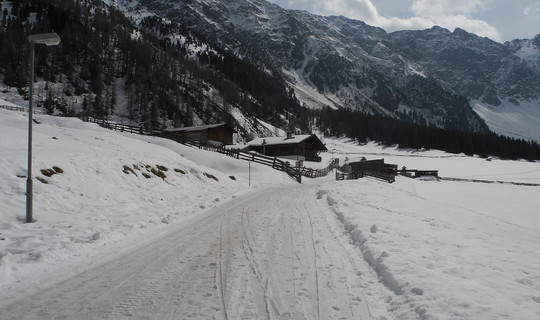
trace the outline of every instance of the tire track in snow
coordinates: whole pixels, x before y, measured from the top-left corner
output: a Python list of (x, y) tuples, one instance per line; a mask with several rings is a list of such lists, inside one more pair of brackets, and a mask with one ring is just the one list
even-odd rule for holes
[[(352, 289), (338, 279), (354, 278), (346, 273), (352, 269), (341, 251), (323, 250), (322, 244), (334, 249), (336, 239), (321, 225), (325, 222), (319, 215), (327, 215), (314, 200), (314, 185), (291, 185), (252, 193), (239, 197), (171, 229), (167, 234), (156, 236), (130, 251), (125, 251), (99, 266), (85, 269), (56, 287), (49, 287), (31, 296), (37, 302), (24, 305), (16, 304), (7, 311), (17, 319), (56, 318), (101, 319), (111, 318), (214, 319), (350, 319), (353, 315), (363, 319), (369, 317), (357, 306), (352, 306), (347, 296)], [(341, 260), (339, 268), (329, 268), (333, 260)]]
[[(318, 200), (325, 194), (329, 209), (334, 213), (336, 218), (340, 221), (344, 229), (350, 239), (363, 255), (364, 261), (368, 264), (370, 269), (378, 276), (378, 281), (393, 293), (393, 298), (390, 296), (387, 302), (391, 305), (386, 310), (393, 313), (400, 310), (401, 314), (397, 315), (398, 318), (411, 319), (430, 319), (431, 317), (423, 306), (415, 306), (411, 300), (410, 292), (404, 289), (404, 285), (395, 278), (393, 273), (388, 268), (380, 258), (382, 254), (377, 255), (378, 252), (374, 251), (370, 246), (365, 243), (369, 240), (358, 227), (357, 225), (349, 221), (345, 215), (338, 209), (337, 205), (339, 202), (337, 201), (325, 191), (320, 190), (318, 193)], [(377, 208), (376, 206), (362, 204), (363, 206)], [(399, 189), (389, 186), (398, 192)], [(395, 214), (401, 214), (396, 211)], [(394, 300), (396, 304), (391, 303)]]
[[(265, 304), (266, 318), (270, 319), (269, 301), (270, 299), (268, 289), (268, 276), (265, 281), (263, 279), (259, 267), (255, 261), (253, 255), (254, 250), (251, 244), (247, 234), (244, 219), (245, 221), (245, 209), (243, 209), (241, 214), (241, 218), (242, 234), (243, 235), (242, 242), (242, 246), (244, 254), (250, 265), (250, 268), (258, 282), (259, 287), (262, 291), (262, 296), (263, 294)], [(279, 312), (273, 305), (271, 301), (271, 303), (275, 313), (277, 310), (277, 315)], [(263, 286), (263, 280), (265, 283)]]
[(313, 253), (313, 262), (315, 278), (316, 293), (317, 311), (317, 319), (321, 319), (320, 293), (319, 281), (317, 261), (317, 252), (315, 244), (314, 235), (314, 230), (313, 221), (309, 212), (309, 210), (305, 210), (307, 216), (309, 220), (310, 225), (311, 237), (311, 242)]
[[(65, 275), (59, 274), (53, 275), (60, 280), (52, 281), (29, 293), (25, 286), (20, 287), (28, 294), (12, 293), (22, 299), (0, 307), (0, 319), (93, 319), (154, 318), (171, 319), (180, 312), (182, 319), (197, 319), (202, 314), (212, 317), (219, 310), (218, 301), (214, 295), (214, 279), (215, 267), (210, 266), (215, 260), (217, 245), (214, 240), (219, 226), (212, 215), (205, 214), (179, 228), (171, 228), (159, 235), (153, 236), (151, 241), (146, 241), (141, 244), (133, 244), (130, 249), (123, 248), (127, 243), (107, 249), (107, 253), (90, 263), (89, 259), (76, 263), (70, 264)], [(200, 233), (211, 236), (201, 238)]]
[(221, 220), (220, 224), (219, 239), (218, 244), (219, 242), (217, 269), (216, 273), (218, 278), (216, 282), (220, 296), (220, 301), (222, 309), (224, 319), (228, 319), (227, 309), (225, 301), (225, 288), (223, 272), (222, 253), (223, 248), (222, 244), (223, 238), (223, 224), (226, 214), (223, 214)]
[[(329, 219), (330, 218), (327, 214), (323, 214), (321, 218), (322, 222), (318, 224), (325, 226), (327, 230), (332, 236), (338, 245), (338, 247), (342, 253), (341, 256), (346, 256), (349, 264), (354, 270), (353, 275), (360, 277), (362, 273), (358, 265), (358, 262), (352, 258), (356, 255), (351, 251), (347, 250), (343, 242), (339, 239), (337, 234), (343, 232), (339, 229), (332, 229), (331, 224), (335, 224), (335, 226), (339, 228), (338, 223), (340, 223), (338, 219), (335, 218)], [(354, 319), (358, 318), (355, 314), (353, 306), (351, 299), (354, 295), (352, 291), (351, 286), (347, 280), (345, 280), (345, 283), (348, 294), (348, 299), (350, 311)], [(362, 297), (362, 304), (367, 312), (369, 319), (374, 319), (368, 304), (364, 291), (360, 289)], [(317, 199), (320, 199), (322, 196), (321, 189), (317, 193)], [(344, 271), (346, 267), (344, 261), (339, 260)], [(353, 300), (358, 302), (358, 298), (356, 296)], [(332, 216), (335, 217), (335, 216), (332, 211)], [(340, 228), (344, 228), (343, 224)]]
[[(160, 246), (155, 250), (159, 252), (159, 258), (151, 256), (146, 271), (138, 274), (140, 278), (137, 287), (128, 294), (126, 298), (115, 305), (110, 313), (105, 319), (125, 319), (151, 317), (174, 318), (179, 310), (182, 314), (182, 318), (187, 319), (200, 317), (191, 311), (182, 310), (181, 304), (192, 304), (194, 297), (198, 295), (211, 300), (213, 283), (215, 283), (212, 259), (216, 246), (208, 242), (209, 246), (203, 246), (201, 248), (188, 243), (197, 243), (198, 233), (194, 232), (192, 237), (184, 239), (184, 243), (177, 246), (164, 247)], [(216, 306), (210, 306), (211, 312), (221, 310)]]

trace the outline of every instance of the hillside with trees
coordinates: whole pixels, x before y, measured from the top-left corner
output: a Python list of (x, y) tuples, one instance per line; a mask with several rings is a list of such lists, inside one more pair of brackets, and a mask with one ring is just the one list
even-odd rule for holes
[[(274, 134), (260, 123), (265, 122), (287, 131), (308, 132), (318, 128), (327, 134), (351, 136), (360, 142), (374, 140), (410, 148), (435, 148), (456, 153), (477, 154), (483, 156), (493, 155), (507, 158), (540, 159), (540, 147), (535, 143), (507, 138), (490, 133), (473, 133), (462, 131), (456, 123), (454, 132), (413, 124), (406, 119), (423, 119), (419, 113), (403, 113), (400, 120), (368, 115), (344, 108), (312, 110), (302, 106), (291, 89), (275, 70), (259, 67), (241, 58), (234, 52), (223, 49), (183, 26), (152, 15), (145, 16), (136, 24), (123, 13), (97, 0), (23, 0), (0, 2), (2, 25), (0, 29), (0, 79), (8, 90), (14, 90), (28, 100), (29, 58), (28, 34), (55, 32), (62, 38), (61, 45), (56, 47), (36, 46), (35, 64), (36, 84), (35, 104), (50, 114), (120, 120), (153, 129), (225, 122), (234, 127), (245, 141), (257, 136)], [(381, 101), (392, 99), (381, 92)]]
[[(238, 108), (244, 115), (267, 121), (282, 127), (289, 125), (305, 130), (302, 108), (280, 80), (225, 51), (212, 47), (191, 32), (177, 25), (152, 17), (145, 18), (137, 28), (120, 12), (104, 5), (101, 1), (44, 0), (20, 1), (11, 1), (11, 9), (3, 8), (2, 18), (5, 26), (0, 33), (0, 70), (5, 85), (15, 88), (27, 99), (29, 46), (26, 41), (28, 35), (34, 33), (57, 32), (63, 41), (59, 47), (47, 48), (36, 46), (36, 78), (45, 82), (44, 94), (35, 97), (37, 106), (43, 107), (51, 114), (87, 116), (102, 119), (123, 111), (129, 120), (148, 128), (176, 127), (215, 122), (227, 122), (246, 135), (250, 134), (231, 115), (231, 106)], [(177, 41), (168, 40), (167, 35), (176, 35)], [(288, 115), (285, 120), (277, 115)]]

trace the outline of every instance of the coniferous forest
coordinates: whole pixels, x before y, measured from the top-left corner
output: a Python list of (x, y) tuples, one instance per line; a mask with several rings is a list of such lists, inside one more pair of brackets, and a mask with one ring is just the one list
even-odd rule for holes
[[(167, 126), (190, 126), (197, 119), (204, 123), (225, 122), (235, 126), (229, 112), (231, 106), (237, 106), (245, 114), (283, 126), (287, 125), (278, 115), (287, 114), (289, 119), (294, 119), (294, 126), (307, 131), (303, 115), (302, 108), (284, 85), (284, 81), (261, 71), (252, 65), (223, 50), (211, 48), (198, 37), (187, 30), (151, 17), (141, 21), (141, 27), (137, 28), (120, 12), (104, 6), (100, 1), (45, 0), (20, 1), (14, 0), (10, 12), (3, 8), (4, 27), (0, 33), (0, 59), (3, 63), (0, 69), (7, 86), (18, 88), (23, 95), (27, 96), (29, 47), (26, 41), (27, 35), (35, 33), (57, 32), (63, 41), (59, 47), (47, 48), (36, 46), (36, 76), (47, 82), (46, 88), (54, 87), (43, 101), (36, 101), (37, 105), (45, 107), (49, 113), (61, 112), (66, 115), (79, 115), (81, 108), (83, 115), (101, 119), (115, 112), (118, 94), (122, 89), (127, 100), (129, 118), (148, 128), (161, 128)], [(182, 43), (167, 40), (166, 35), (179, 34), (186, 40)], [(35, 17), (35, 22), (29, 23), (31, 15)], [(189, 50), (188, 47), (196, 47), (197, 51)]]
[(322, 131), (330, 135), (344, 135), (356, 139), (360, 142), (377, 141), (390, 145), (398, 145), (402, 148), (423, 149), (436, 149), (458, 154), (463, 153), (467, 155), (478, 155), (482, 157), (495, 156), (507, 159), (519, 159), (536, 160), (540, 159), (540, 145), (534, 142), (511, 138), (491, 133), (473, 133), (469, 132), (444, 130), (439, 128), (417, 125), (412, 123), (386, 118), (379, 116), (366, 115), (359, 112), (347, 110), (332, 110), (326, 109), (317, 114)]
[[(0, 78), (8, 88), (16, 88), (21, 95), (28, 99), (29, 59), (28, 34), (55, 32), (63, 39), (60, 46), (47, 48), (36, 45), (35, 76), (45, 83), (43, 91), (35, 101), (37, 106), (42, 107), (50, 114), (106, 119), (119, 112), (120, 98), (127, 107), (124, 115), (129, 121), (148, 128), (178, 127), (206, 123), (226, 122), (232, 126), (247, 140), (257, 134), (233, 117), (232, 110), (238, 110), (251, 121), (258, 119), (283, 129), (307, 132), (318, 129), (327, 134), (348, 136), (362, 142), (373, 140), (406, 148), (438, 149), (456, 153), (475, 154), (483, 157), (494, 156), (511, 159), (540, 159), (540, 146), (536, 143), (504, 137), (491, 133), (473, 133), (461, 131), (448, 131), (383, 117), (367, 115), (345, 109), (331, 109), (313, 110), (301, 105), (295, 97), (294, 92), (274, 70), (259, 67), (208, 41), (184, 27), (153, 17), (144, 18), (137, 26), (122, 13), (96, 0), (13, 0), (9, 9), (0, 7), (2, 23), (0, 30)], [(178, 42), (179, 34), (183, 40)]]

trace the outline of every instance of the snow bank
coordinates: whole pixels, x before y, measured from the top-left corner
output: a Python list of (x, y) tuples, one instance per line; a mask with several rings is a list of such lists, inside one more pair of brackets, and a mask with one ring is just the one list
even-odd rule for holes
[(396, 294), (391, 303), (396, 319), (412, 309), (420, 319), (531, 319), (540, 316), (539, 290), (540, 286), (540, 255), (535, 245), (540, 242), (540, 218), (536, 212), (540, 202), (537, 187), (529, 187), (508, 185), (423, 181), (399, 177), (393, 185), (367, 178), (355, 181), (333, 182), (321, 188), (317, 197), (326, 197), (329, 206), (343, 224), (353, 243), (357, 245), (364, 258), (379, 276), (381, 282)]

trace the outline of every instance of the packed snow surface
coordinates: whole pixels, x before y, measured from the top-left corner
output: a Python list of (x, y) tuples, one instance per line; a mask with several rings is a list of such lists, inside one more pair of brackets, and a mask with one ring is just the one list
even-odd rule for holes
[(177, 144), (169, 140), (110, 131), (76, 119), (36, 115), (34, 126), (34, 223), (24, 224), (27, 127), (26, 113), (0, 109), (0, 319), (148, 319), (535, 319), (540, 317), (540, 218), (538, 214), (540, 186), (540, 162), (483, 159), (434, 151), (401, 150), (372, 143), (363, 146), (345, 139), (322, 138), (328, 149), (318, 167), (326, 166), (332, 156), (344, 164), (365, 157), (397, 164), (399, 168), (439, 170), (439, 176), (491, 181), (495, 183), (458, 182), (433, 179), (414, 179), (398, 176), (393, 184), (367, 178), (350, 181), (335, 181), (333, 174), (317, 179), (303, 178), (302, 185), (272, 168)]

